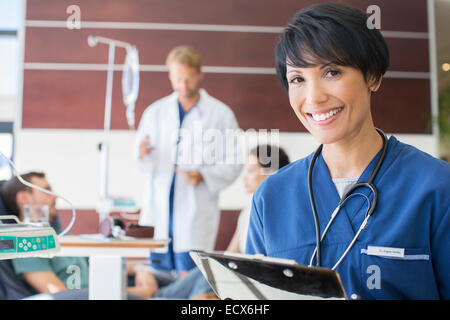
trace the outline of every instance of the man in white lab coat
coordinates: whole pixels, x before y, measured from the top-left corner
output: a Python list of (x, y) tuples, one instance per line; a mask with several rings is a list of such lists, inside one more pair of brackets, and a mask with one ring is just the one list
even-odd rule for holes
[(160, 260), (160, 264), (153, 264), (154, 268), (165, 270), (176, 270), (180, 277), (195, 266), (189, 255), (191, 249), (212, 250), (215, 244), (220, 216), (218, 205), (219, 192), (232, 183), (240, 174), (242, 163), (239, 153), (239, 143), (235, 133), (239, 131), (238, 123), (231, 109), (226, 105), (208, 94), (200, 85), (203, 78), (200, 55), (194, 48), (182, 46), (174, 49), (169, 53), (166, 63), (169, 69), (169, 78), (174, 92), (150, 105), (143, 114), (138, 129), (135, 150), (135, 156), (138, 166), (147, 177), (140, 219), (140, 225), (151, 225), (155, 227), (155, 238), (173, 238), (169, 247), (152, 254), (152, 260)]

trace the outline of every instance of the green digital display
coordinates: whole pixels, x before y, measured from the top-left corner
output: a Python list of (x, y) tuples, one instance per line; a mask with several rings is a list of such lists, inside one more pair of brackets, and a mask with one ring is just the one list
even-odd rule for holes
[(12, 240), (0, 240), (0, 250), (7, 250), (16, 248), (14, 246), (14, 241)]

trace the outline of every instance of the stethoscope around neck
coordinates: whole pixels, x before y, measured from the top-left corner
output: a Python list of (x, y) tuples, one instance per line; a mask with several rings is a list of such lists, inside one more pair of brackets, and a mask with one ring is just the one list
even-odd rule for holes
[[(316, 266), (321, 267), (321, 243), (332, 223), (343, 205), (350, 197), (358, 195), (365, 197), (369, 205), (365, 214), (365, 218), (356, 234), (341, 257), (331, 269), (335, 270), (342, 261), (353, 246), (362, 230), (365, 228), (370, 217), (373, 213), (376, 207), (378, 196), (377, 190), (373, 183), (374, 180), (383, 162), (387, 149), (387, 138), (383, 131), (377, 128), (376, 129), (383, 139), (383, 145), (381, 154), (372, 173), (367, 182), (359, 182), (355, 184), (347, 191), (339, 202), (337, 207), (333, 212), (327, 225), (321, 237), (320, 234), (320, 227), (312, 189), (312, 172), (316, 159), (321, 152), (324, 145), (320, 145), (313, 155), (308, 171), (308, 185), (310, 201), (314, 217), (316, 236), (316, 247), (310, 260), (309, 266), (311, 266), (314, 259), (317, 255)], [(364, 193), (352, 193), (357, 189), (361, 187), (365, 187), (370, 189), (373, 194), (373, 200), (371, 205), (369, 198)]]

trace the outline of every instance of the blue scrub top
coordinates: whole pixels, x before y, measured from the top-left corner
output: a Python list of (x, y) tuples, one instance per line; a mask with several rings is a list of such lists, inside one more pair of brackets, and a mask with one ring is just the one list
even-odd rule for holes
[[(352, 248), (337, 269), (348, 298), (355, 294), (364, 299), (450, 299), (450, 165), (392, 137), (388, 141), (387, 154), (374, 182), (378, 192), (378, 202), (374, 212)], [(299, 264), (308, 265), (316, 244), (314, 219), (309, 199), (307, 175), (312, 155), (292, 163), (266, 179), (254, 194), (246, 251), (251, 254), (260, 253), (269, 256), (296, 260)], [(355, 196), (348, 199), (334, 221), (322, 242), (322, 267), (332, 268), (344, 252), (362, 223), (367, 207), (367, 200), (361, 196)], [(312, 173), (312, 182), (321, 233), (325, 228), (340, 199), (323, 158), (319, 154)], [(402, 256), (368, 255), (368, 245), (404, 249)], [(359, 178), (359, 182), (367, 181), (379, 157), (380, 151)], [(355, 191), (366, 194), (372, 203), (372, 193), (366, 188), (360, 188)]]

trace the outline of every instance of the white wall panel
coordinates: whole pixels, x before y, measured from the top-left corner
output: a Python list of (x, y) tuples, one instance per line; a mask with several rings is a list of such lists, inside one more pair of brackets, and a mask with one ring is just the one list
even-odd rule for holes
[[(91, 209), (96, 207), (100, 186), (100, 154), (97, 147), (103, 136), (103, 131), (97, 130), (57, 130), (23, 129), (18, 132), (16, 144), (16, 164), (21, 172), (32, 170), (44, 171), (53, 187), (58, 192), (69, 199), (79, 209)], [(140, 205), (142, 198), (142, 188), (144, 181), (141, 175), (133, 168), (132, 153), (135, 131), (112, 131), (111, 135), (110, 154), (109, 194), (116, 196), (131, 197)], [(285, 149), (292, 160), (299, 159), (314, 151), (318, 144), (308, 133), (279, 133), (279, 145)], [(221, 209), (241, 209), (247, 198), (243, 184), (242, 175), (221, 194), (220, 205)], [(439, 153), (436, 149), (435, 138), (431, 135), (397, 135), (397, 138), (435, 156)], [(247, 134), (245, 142), (249, 148), (255, 145), (258, 137), (253, 134)], [(58, 207), (67, 209), (67, 203), (58, 200)], [(265, 143), (265, 139), (259, 134), (259, 143)], [(276, 144), (276, 136), (272, 136), (271, 142)]]

